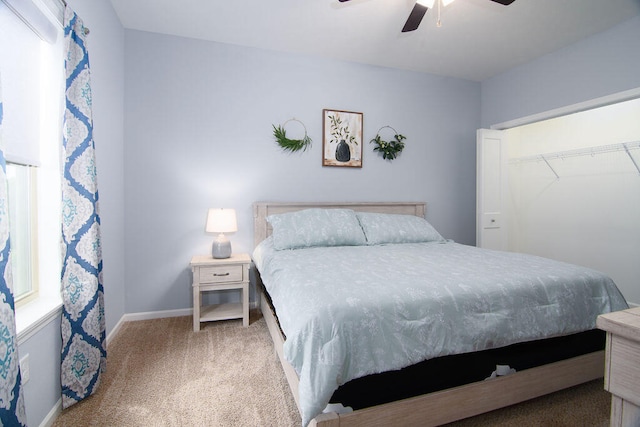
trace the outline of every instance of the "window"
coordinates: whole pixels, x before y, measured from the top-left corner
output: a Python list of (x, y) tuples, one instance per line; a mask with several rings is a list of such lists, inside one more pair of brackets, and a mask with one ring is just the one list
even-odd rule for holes
[(38, 271), (37, 236), (36, 167), (7, 163), (8, 202), (11, 244), (11, 252), (14, 296), (18, 305), (35, 298), (38, 294)]
[(61, 220), (61, 130), (64, 93), (64, 42), (59, 17), (43, 6), (53, 0), (0, 0), (0, 68), (4, 116), (2, 126), (2, 135), (7, 163), (9, 216), (11, 230), (13, 288), (16, 299), (16, 324), (19, 340), (26, 339), (37, 329), (44, 325), (43, 320), (52, 318), (60, 305), (60, 284), (61, 262), (60, 246)]

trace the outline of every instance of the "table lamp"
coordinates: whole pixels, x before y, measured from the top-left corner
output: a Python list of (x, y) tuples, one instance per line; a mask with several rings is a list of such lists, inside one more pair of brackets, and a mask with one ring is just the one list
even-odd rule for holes
[(217, 208), (210, 208), (208, 212), (206, 227), (206, 232), (219, 233), (217, 237), (213, 242), (212, 247), (212, 257), (222, 259), (231, 257), (231, 246), (230, 242), (224, 233), (237, 232), (237, 222), (235, 209)]

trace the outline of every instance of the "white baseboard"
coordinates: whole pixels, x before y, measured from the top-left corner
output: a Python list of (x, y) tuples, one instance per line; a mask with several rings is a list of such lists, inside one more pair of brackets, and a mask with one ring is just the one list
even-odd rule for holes
[(160, 311), (149, 312), (129, 313), (124, 315), (119, 323), (123, 322), (134, 321), (147, 320), (172, 317), (191, 316), (194, 311), (190, 308), (185, 309), (181, 309)]
[[(185, 309), (180, 309), (159, 311), (131, 313), (124, 314), (114, 327), (107, 337), (107, 343), (115, 337), (125, 322), (158, 319), (163, 318), (187, 316), (193, 316), (193, 308), (187, 308)], [(249, 303), (250, 309), (254, 309), (258, 307), (257, 302), (254, 301)]]
[(56, 404), (45, 417), (41, 423), (40, 423), (39, 427), (51, 427), (54, 423), (57, 418), (62, 411), (62, 399), (60, 398)]

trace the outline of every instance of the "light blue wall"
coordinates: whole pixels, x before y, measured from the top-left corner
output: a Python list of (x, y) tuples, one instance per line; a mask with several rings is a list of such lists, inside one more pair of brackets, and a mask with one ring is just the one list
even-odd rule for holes
[[(124, 236), (123, 104), (124, 94), (124, 30), (109, 0), (95, 0), (90, 2), (77, 0), (66, 0), (91, 30), (88, 41), (92, 78), (94, 133), (99, 181), (100, 211), (102, 222), (102, 241), (105, 293), (105, 312), (108, 334), (114, 327), (124, 314), (125, 281)], [(30, 381), (23, 387), (28, 426), (39, 426), (61, 398), (60, 381), (60, 356), (61, 348), (60, 319), (58, 317), (19, 346), (19, 353), (22, 358), (29, 353)]]
[[(475, 238), (475, 131), (480, 123), (480, 84), (475, 82), (197, 40), (126, 30), (125, 151), (126, 263), (126, 309), (128, 313), (191, 308), (191, 275), (188, 265), (192, 255), (209, 253), (212, 237), (203, 231), (208, 207), (228, 207), (237, 209), (239, 231), (230, 236), (235, 251), (250, 252), (253, 246), (252, 207), (253, 201), (427, 201), (427, 217), (446, 237), (473, 245)], [(321, 167), (322, 108), (363, 112), (365, 145), (362, 169)], [(312, 149), (302, 154), (283, 154), (274, 142), (271, 124), (282, 124), (292, 116), (304, 122), (313, 141)], [(383, 161), (368, 142), (384, 124), (392, 126), (407, 137), (405, 151), (393, 162)], [(293, 138), (298, 129), (292, 124), (286, 128)]]
[(598, 34), (482, 82), (482, 123), (484, 127), (575, 104), (619, 92), (640, 87), (640, 15), (604, 32)]
[(27, 418), (27, 425), (32, 426), (39, 426), (61, 398), (60, 373), (61, 346), (60, 319), (59, 317), (47, 324), (34, 335), (19, 346), (19, 355), (21, 359), (28, 355), (30, 380), (23, 387), (23, 393)]

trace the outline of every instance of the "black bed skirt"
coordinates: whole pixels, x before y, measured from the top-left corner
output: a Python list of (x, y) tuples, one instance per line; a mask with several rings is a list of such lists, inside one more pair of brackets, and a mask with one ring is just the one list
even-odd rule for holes
[[(447, 356), (427, 360), (400, 370), (385, 372), (352, 380), (336, 389), (329, 403), (338, 403), (356, 410), (451, 388), (483, 380), (491, 375), (498, 365), (507, 365), (519, 371), (575, 357), (604, 349), (606, 336), (604, 331), (595, 329), (589, 331), (558, 337), (516, 344), (505, 347), (464, 354)], [(267, 291), (263, 287), (263, 294), (276, 319), (277, 315)]]

